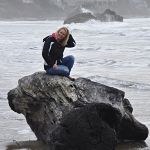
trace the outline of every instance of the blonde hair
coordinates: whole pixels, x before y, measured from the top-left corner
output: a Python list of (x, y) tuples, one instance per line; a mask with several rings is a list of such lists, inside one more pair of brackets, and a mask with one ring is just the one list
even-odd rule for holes
[(69, 32), (68, 28), (64, 27), (62, 27), (58, 29), (57, 32), (58, 34), (62, 29), (65, 30), (66, 34), (66, 37), (64, 38), (65, 39), (60, 42), (60, 43), (62, 46), (66, 46), (69, 38), (70, 33)]

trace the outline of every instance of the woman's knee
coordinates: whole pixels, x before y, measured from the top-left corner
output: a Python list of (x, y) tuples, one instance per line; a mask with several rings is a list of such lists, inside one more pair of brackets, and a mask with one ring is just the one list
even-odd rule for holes
[(74, 62), (75, 61), (75, 57), (72, 55), (67, 56), (70, 57), (68, 58)]

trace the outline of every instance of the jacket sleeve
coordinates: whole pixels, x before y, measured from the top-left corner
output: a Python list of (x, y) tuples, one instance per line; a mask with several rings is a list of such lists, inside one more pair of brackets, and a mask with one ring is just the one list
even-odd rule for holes
[(51, 67), (55, 64), (55, 60), (49, 55), (49, 51), (51, 43), (51, 41), (50, 36), (48, 37), (43, 40), (44, 42), (44, 44), (42, 52), (42, 56), (47, 64)]
[(76, 43), (74, 39), (70, 33), (69, 37), (66, 47), (75, 47)]

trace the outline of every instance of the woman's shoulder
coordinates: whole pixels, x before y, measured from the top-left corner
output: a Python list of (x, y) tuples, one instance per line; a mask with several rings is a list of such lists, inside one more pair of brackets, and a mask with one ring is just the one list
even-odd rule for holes
[(52, 35), (49, 35), (43, 38), (43, 42), (48, 41), (52, 42), (53, 40), (54, 42), (54, 39)]

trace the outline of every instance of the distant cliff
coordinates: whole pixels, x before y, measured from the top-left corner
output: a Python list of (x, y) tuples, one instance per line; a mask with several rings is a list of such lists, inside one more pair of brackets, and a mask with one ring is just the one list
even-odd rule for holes
[(127, 18), (130, 17), (146, 17), (150, 16), (150, 1), (148, 0), (115, 0), (113, 1), (109, 0), (103, 1), (103, 0), (98, 2), (94, 5), (90, 4), (93, 2), (84, 3), (83, 6), (84, 7), (93, 11), (95, 12), (93, 13), (101, 13), (106, 9), (110, 9), (114, 11), (118, 14)]
[(110, 9), (114, 11), (118, 14), (122, 16), (127, 18), (130, 17), (149, 17), (150, 15), (150, 1), (148, 0), (94, 0), (96, 1), (90, 0), (74, 0), (76, 1), (70, 0), (41, 0), (1, 0), (0, 3), (0, 18), (1, 20), (6, 19), (10, 19), (33, 20), (58, 19), (63, 19), (71, 13), (75, 8), (82, 7), (90, 10), (94, 13), (101, 13), (106, 9)]
[(58, 5), (51, 0), (31, 0), (1, 0), (0, 3), (0, 19), (25, 19), (29, 20), (40, 19), (40, 20), (45, 19), (55, 19), (59, 18), (64, 17), (63, 11), (62, 8), (58, 7), (60, 6)]

